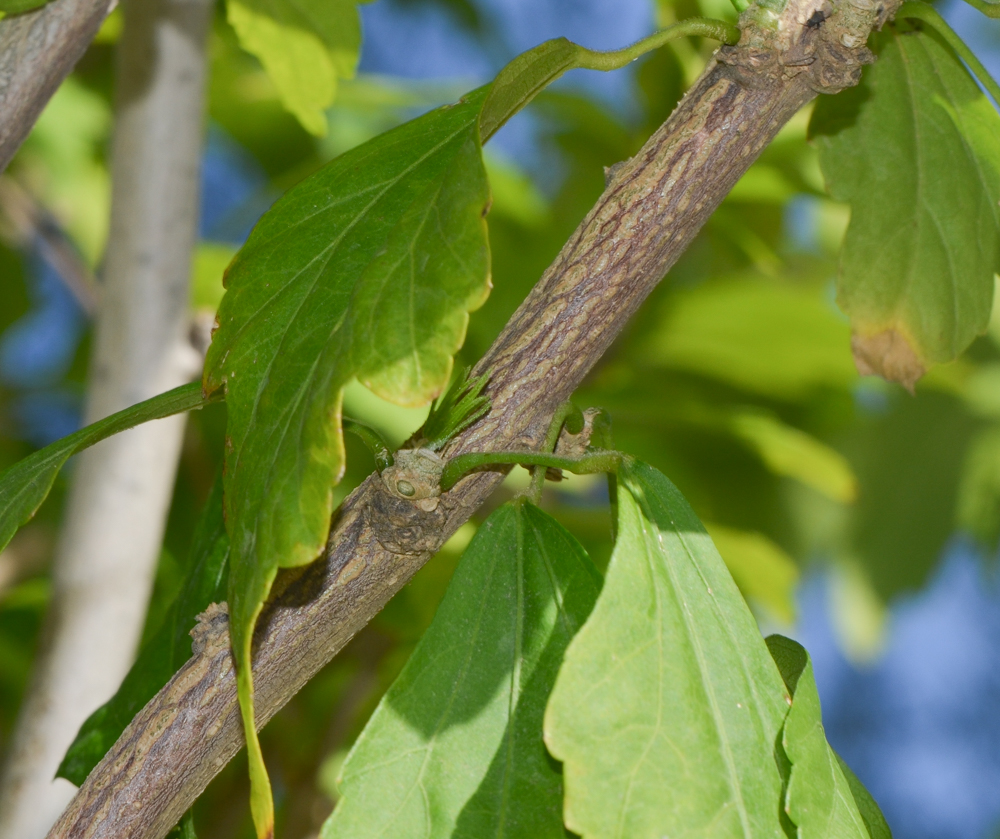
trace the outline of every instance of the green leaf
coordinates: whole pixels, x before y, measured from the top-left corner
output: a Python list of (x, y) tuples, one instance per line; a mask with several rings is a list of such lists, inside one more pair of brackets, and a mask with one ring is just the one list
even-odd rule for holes
[(839, 755), (835, 753), (839, 766), (847, 781), (871, 839), (892, 839), (891, 831), (880, 809), (874, 799), (847, 764)]
[(694, 17), (665, 28), (630, 46), (616, 51), (602, 52), (590, 50), (563, 38), (549, 40), (511, 60), (496, 77), (483, 108), (481, 127), (483, 142), (489, 139), (509, 118), (527, 105), (542, 90), (569, 70), (580, 68), (607, 71), (622, 68), (642, 55), (671, 41), (689, 35), (695, 35), (732, 43), (738, 42), (741, 33), (737, 27), (718, 20)]
[(128, 408), (90, 425), (37, 451), (0, 473), (0, 550), (7, 545), (20, 526), (30, 520), (47, 496), (60, 469), (71, 456), (114, 434), (148, 421), (199, 408), (219, 397), (204, 399), (200, 385), (196, 383), (182, 386)]
[(470, 368), (465, 368), (434, 404), (421, 431), (421, 435), (427, 442), (426, 447), (436, 451), (443, 447), (448, 440), (474, 423), (488, 412), (490, 405), (489, 398), (481, 394), (488, 380), (487, 374), (469, 378)]
[(227, 0), (227, 19), (236, 32), (242, 47), (260, 60), (276, 88), (283, 104), (310, 133), (323, 137), (327, 130), (325, 111), (334, 101), (338, 78), (351, 78), (355, 73), (361, 41), (361, 28), (355, 0)]
[(229, 545), (223, 521), (221, 480), (217, 480), (207, 501), (195, 533), (190, 554), (189, 567), (181, 589), (159, 629), (143, 648), (115, 695), (84, 722), (56, 774), (79, 786), (116, 741), (135, 715), (192, 655), (190, 632), (198, 617), (211, 603), (224, 601), (228, 567)]
[(600, 599), (588, 621), (569, 647), (545, 716), (546, 742), (553, 755), (564, 762), (566, 827), (588, 839), (662, 837), (785, 837), (779, 814), (782, 777), (773, 754), (788, 704), (785, 688), (754, 620), (707, 533), (677, 489), (660, 473), (639, 461), (626, 461), (618, 477), (618, 536)]
[(197, 836), (194, 825), (193, 810), (188, 810), (177, 825), (167, 834), (166, 839), (197, 839)]
[(439, 837), (478, 839), (485, 837), (563, 837), (561, 777), (546, 753), (542, 738), (543, 710), (567, 645), (592, 608), (600, 588), (600, 577), (578, 542), (552, 518), (529, 504), (516, 502), (497, 509), (478, 530), (460, 562), (434, 620), (395, 683), (389, 689), (345, 763), (339, 788), (343, 796), (322, 832), (323, 838), (392, 836), (396, 839)]
[(489, 291), (489, 251), (485, 219), (490, 197), (479, 145), (478, 115), (486, 91), (478, 90), (455, 105), (433, 111), (344, 154), (284, 195), (258, 224), (228, 270), (219, 323), (206, 359), (205, 390), (227, 389), (228, 409), (225, 497), (227, 524), (233, 546), (229, 599), (232, 636), (256, 790), (268, 786), (253, 727), (250, 643), (253, 626), (279, 566), (290, 567), (311, 562), (323, 549), (333, 508), (333, 488), (343, 473), (344, 457), (340, 415), (343, 389), (355, 376), (379, 396), (403, 405), (426, 403), (445, 387), (471, 311), (481, 305)]
[(952, 50), (935, 31), (904, 30), (894, 24), (876, 37), (877, 63), (866, 70), (860, 86), (833, 97), (821, 97), (809, 128), (820, 150), (820, 161), (832, 196), (851, 204), (852, 216), (841, 254), (838, 303), (852, 320), (854, 356), (860, 372), (878, 374), (911, 387), (930, 364), (954, 360), (988, 324), (995, 277), (1000, 262), (1000, 117)]
[(846, 351), (849, 341), (849, 329), (819, 290), (792, 283), (770, 281), (754, 276), (737, 276), (698, 285), (668, 297), (658, 328), (641, 350), (653, 362), (672, 369), (700, 373), (762, 395), (787, 400), (798, 400), (821, 388), (847, 389), (858, 379)]
[(1000, 536), (1000, 429), (994, 424), (979, 432), (973, 440), (965, 457), (958, 494), (956, 509), (957, 526), (974, 536), (987, 551), (993, 551)]
[(764, 413), (742, 411), (735, 414), (730, 421), (734, 433), (754, 448), (773, 473), (796, 479), (838, 502), (847, 503), (854, 501), (857, 493), (856, 479), (847, 460), (838, 452), (808, 434)]
[(865, 791), (864, 796), (868, 819), (863, 818), (852, 787), (863, 788), (851, 772), (852, 785), (842, 768), (844, 764), (828, 744), (822, 722), (820, 701), (807, 651), (796, 642), (778, 635), (767, 638), (767, 644), (793, 698), (783, 729), (782, 744), (791, 766), (785, 798), (785, 811), (796, 826), (798, 839), (866, 839), (888, 835), (888, 829), (875, 803)]
[(51, 0), (0, 0), (0, 17), (19, 14), (39, 8), (47, 4)]
[(490, 137), (514, 114), (520, 110), (548, 85), (569, 70), (580, 66), (580, 60), (588, 51), (565, 38), (557, 38), (545, 42), (511, 60), (496, 77), (484, 106), (481, 125), (481, 130), (484, 141)]
[[(862, 564), (875, 588), (885, 601), (901, 591), (919, 591), (937, 565), (949, 539), (954, 536), (956, 509), (960, 495), (963, 468), (978, 424), (958, 398), (928, 389), (915, 399), (901, 393), (887, 402), (886, 409), (853, 424), (841, 438), (842, 449), (854, 465), (859, 482), (859, 500), (850, 513), (848, 552)], [(822, 546), (827, 550), (844, 550), (842, 542)]]

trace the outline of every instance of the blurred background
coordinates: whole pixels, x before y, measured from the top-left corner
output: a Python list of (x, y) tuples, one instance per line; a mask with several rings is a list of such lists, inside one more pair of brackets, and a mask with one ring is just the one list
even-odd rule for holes
[[(1000, 307), (987, 333), (956, 363), (932, 370), (911, 396), (898, 386), (856, 376), (849, 352), (849, 326), (833, 302), (837, 249), (848, 220), (847, 209), (827, 199), (816, 155), (807, 140), (808, 109), (791, 122), (746, 175), (577, 395), (578, 405), (602, 405), (613, 415), (616, 445), (659, 467), (681, 488), (706, 523), (765, 631), (789, 634), (806, 644), (815, 662), (829, 739), (878, 799), (897, 839), (993, 839), (1000, 836), (1000, 585), (996, 562), (1000, 525)], [(341, 83), (324, 138), (311, 137), (283, 107), (258, 61), (240, 49), (220, 10), (215, 19), (197, 251), (193, 265), (192, 323), (209, 323), (222, 294), (221, 273), (261, 213), (286, 189), (338, 154), (487, 80), (513, 55), (560, 34), (593, 48), (619, 48), (672, 21), (697, 14), (736, 19), (728, 0), (380, 0), (362, 7), (364, 40), (358, 77)], [(0, 184), (0, 468), (79, 427), (110, 197), (108, 169), (115, 47), (122, 25), (117, 11), (52, 101)], [(484, 351), (603, 189), (603, 168), (634, 154), (702, 69), (715, 44), (687, 38), (614, 74), (573, 72), (503, 129), (486, 150), (494, 200), (490, 218), (494, 293), (472, 321), (460, 361), (471, 364)], [(278, 833), (290, 839), (314, 835), (336, 800), (336, 774), (347, 750), (433, 615), (474, 523), (468, 524), (331, 664), (269, 724), (262, 737), (279, 807)], [(24, 693), (50, 588), (48, 570), (72, 463), (45, 506), (0, 556), (0, 753), (6, 747)], [(182, 578), (194, 524), (220, 465), (226, 407), (217, 405), (191, 415), (145, 630), (154, 631)], [(611, 548), (606, 485), (593, 476), (549, 486), (543, 504), (579, 537), (603, 567)], [(214, 781), (195, 809), (201, 837), (251, 837), (245, 762), (239, 757)], [(395, 409), (356, 384), (349, 389), (344, 411), (379, 427), (398, 444), (420, 425), (426, 411)], [(996, 77), (1000, 77), (1000, 21), (989, 21), (958, 0), (938, 7)], [(349, 437), (349, 468), (340, 498), (374, 467), (369, 454)], [(517, 469), (498, 493), (496, 504), (528, 480)]]

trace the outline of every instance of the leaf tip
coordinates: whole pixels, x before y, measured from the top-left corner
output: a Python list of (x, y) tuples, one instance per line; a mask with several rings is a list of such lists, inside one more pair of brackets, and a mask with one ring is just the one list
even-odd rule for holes
[(877, 375), (887, 380), (900, 383), (913, 395), (916, 382), (926, 373), (926, 367), (908, 339), (894, 327), (869, 335), (852, 334), (851, 345), (855, 365), (860, 375)]

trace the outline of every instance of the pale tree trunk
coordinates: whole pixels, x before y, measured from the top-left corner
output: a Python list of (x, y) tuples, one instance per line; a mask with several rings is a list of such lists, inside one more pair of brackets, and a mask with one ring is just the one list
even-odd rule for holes
[[(207, 33), (211, 17), (210, 0), (128, 0), (119, 58), (112, 170), (112, 216), (85, 420), (90, 422), (193, 379), (199, 373), (200, 359), (188, 340), (189, 276), (196, 231)], [(53, 777), (63, 755), (84, 719), (114, 693), (133, 660), (144, 619), (170, 502), (184, 426), (183, 415), (141, 426), (106, 441), (79, 456), (53, 566), (53, 596), (39, 658), (13, 740), (0, 795), (0, 839), (41, 839), (73, 795), (73, 785)]]

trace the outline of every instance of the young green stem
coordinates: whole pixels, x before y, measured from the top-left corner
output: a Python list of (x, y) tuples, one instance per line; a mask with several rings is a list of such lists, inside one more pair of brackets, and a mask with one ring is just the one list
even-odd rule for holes
[(615, 51), (601, 52), (579, 47), (577, 66), (586, 69), (606, 71), (620, 69), (646, 53), (681, 37), (694, 36), (709, 38), (728, 44), (737, 44), (741, 33), (737, 26), (718, 20), (700, 17), (693, 17), (663, 29), (627, 47)]
[[(554, 452), (558, 442), (559, 436), (564, 425), (571, 434), (578, 434), (584, 427), (584, 417), (579, 408), (568, 400), (557, 410), (550, 425), (542, 451), (546, 453)], [(531, 485), (527, 494), (530, 499), (537, 505), (540, 501), (545, 478), (546, 470), (540, 467), (536, 467), (533, 472)]]
[(965, 0), (970, 5), (971, 5), (983, 14), (988, 17), (996, 19), (1000, 18), (1000, 3), (996, 0)]
[(737, 44), (741, 35), (739, 27), (717, 20), (695, 17), (665, 28), (630, 46), (619, 50), (603, 52), (587, 49), (564, 38), (552, 39), (516, 57), (503, 68), (492, 84), (480, 115), (480, 134), (483, 144), (516, 113), (525, 107), (546, 87), (568, 71), (574, 69), (586, 69), (608, 71), (619, 69), (646, 53), (676, 39), (688, 36), (699, 36), (720, 40), (726, 44)]
[(617, 470), (622, 458), (621, 452), (601, 450), (586, 454), (579, 458), (570, 458), (538, 452), (490, 452), (461, 454), (449, 460), (442, 473), (440, 484), (442, 491), (448, 491), (468, 472), (485, 466), (502, 465), (520, 465), (526, 467), (540, 467), (561, 469), (576, 474), (588, 474), (612, 472)]
[(394, 464), (394, 459), (388, 444), (378, 431), (367, 425), (345, 417), (342, 425), (344, 432), (351, 433), (360, 438), (373, 455), (377, 469), (380, 473)]
[[(969, 48), (933, 7), (919, 0), (912, 0), (903, 4), (896, 14), (896, 18), (902, 18), (920, 20), (932, 26), (966, 64), (992, 98), (998, 107), (1000, 107), (1000, 87), (982, 64)], [(993, 17), (1000, 17), (1000, 5), (990, 7), (990, 12), (974, 3), (983, 13)]]

